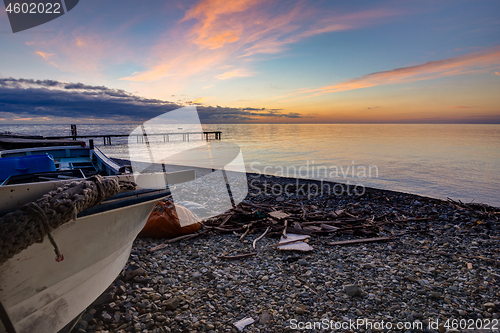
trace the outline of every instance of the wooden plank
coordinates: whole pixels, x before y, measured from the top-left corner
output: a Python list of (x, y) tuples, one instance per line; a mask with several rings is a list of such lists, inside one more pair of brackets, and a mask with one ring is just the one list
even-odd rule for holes
[(326, 243), (329, 245), (346, 245), (357, 244), (373, 242), (378, 242), (387, 241), (392, 239), (392, 237), (375, 237), (377, 238), (373, 238), (357, 239), (344, 241), (330, 242)]

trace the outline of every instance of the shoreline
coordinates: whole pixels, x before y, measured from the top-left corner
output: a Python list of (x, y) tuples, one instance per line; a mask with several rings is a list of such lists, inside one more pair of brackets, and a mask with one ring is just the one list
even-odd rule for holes
[[(293, 184), (298, 182), (303, 183), (309, 183), (318, 185), (323, 184), (338, 184), (341, 186), (356, 186), (353, 184), (347, 184), (330, 180), (321, 180), (302, 178), (297, 178), (255, 173), (247, 172), (247, 179), (259, 179), (263, 178), (275, 182), (283, 182), (287, 181)], [(167, 172), (171, 172), (194, 169), (196, 172), (196, 178), (201, 177), (211, 173), (211, 169), (166, 164), (165, 167)], [(361, 186), (368, 191), (372, 192), (374, 191), (384, 193), (400, 194), (424, 198), (437, 200), (446, 202), (446, 199), (443, 199), (425, 195), (386, 189), (382, 189), (366, 186)], [(130, 165), (130, 161), (128, 160), (116, 158), (110, 158), (121, 165)], [(150, 171), (162, 172), (162, 166), (159, 164), (154, 164)], [(478, 202), (474, 203), (469, 203), (484, 206), (495, 208), (500, 208), (500, 206), (495, 206), (485, 203)]]
[[(136, 239), (129, 261), (117, 279), (99, 299), (86, 310), (73, 332), (83, 333), (126, 332), (239, 332), (233, 323), (250, 317), (254, 322), (244, 328), (243, 332), (291, 332), (298, 330), (321, 332), (320, 328), (305, 330), (315, 323), (345, 323), (362, 320), (367, 324), (353, 329), (330, 329), (326, 331), (365, 332), (426, 332), (446, 332), (446, 326), (454, 320), (485, 324), (500, 319), (500, 209), (479, 204), (465, 204), (387, 190), (369, 189), (364, 196), (329, 196), (321, 195), (306, 197), (262, 194), (262, 188), (270, 186), (260, 182), (254, 184), (245, 200), (256, 205), (287, 212), (303, 227), (307, 226), (300, 221), (313, 221), (343, 209), (346, 215), (345, 221), (352, 220), (351, 215), (363, 220), (374, 220), (377, 236), (390, 236), (389, 241), (342, 246), (330, 245), (332, 241), (367, 238), (361, 233), (314, 232), (309, 244), (314, 248), (311, 252), (280, 251), (273, 247), (280, 235), (270, 233), (258, 241), (254, 251), (253, 244), (263, 233), (265, 226), (258, 225), (245, 236), (238, 232), (216, 230), (193, 239), (170, 243), (160, 250), (152, 251), (156, 246), (166, 244), (166, 239)], [(228, 253), (244, 253), (257, 252), (254, 256), (231, 260), (227, 260)], [(236, 215), (225, 225), (242, 226), (249, 224)], [(257, 208), (239, 205), (237, 210), (259, 215)], [(285, 183), (291, 179), (265, 178), (270, 184)], [(210, 219), (210, 225), (222, 224), (223, 217)], [(397, 330), (397, 323), (408, 323), (412, 328)], [(391, 323), (393, 328), (380, 330), (381, 322)], [(466, 329), (447, 332), (471, 332)]]

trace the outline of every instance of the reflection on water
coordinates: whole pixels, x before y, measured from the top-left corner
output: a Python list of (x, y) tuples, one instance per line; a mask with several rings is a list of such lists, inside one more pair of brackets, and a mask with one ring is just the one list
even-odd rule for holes
[[(318, 179), (322, 178), (380, 188), (415, 193), (434, 197), (459, 199), (465, 202), (475, 201), (500, 206), (500, 125), (419, 125), (327, 124), (223, 124), (217, 125), (202, 125), (206, 131), (222, 131), (222, 139), (232, 141), (241, 146), (247, 171)], [(59, 135), (70, 132), (69, 125), (0, 125), (0, 131), (9, 130), (13, 132), (44, 135)], [(78, 134), (130, 133), (137, 125), (78, 125)], [(113, 146), (99, 147), (109, 156), (127, 159), (129, 155), (127, 145), (127, 138), (113, 138)], [(172, 136), (170, 143), (156, 142), (157, 148), (182, 151), (187, 144), (181, 136)], [(159, 125), (154, 131), (163, 132)], [(103, 144), (96, 139), (97, 146)]]

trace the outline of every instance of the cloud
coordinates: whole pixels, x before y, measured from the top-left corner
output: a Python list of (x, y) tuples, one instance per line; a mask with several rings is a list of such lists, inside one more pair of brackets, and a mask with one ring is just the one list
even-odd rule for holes
[(215, 77), (220, 80), (225, 80), (237, 77), (247, 77), (252, 76), (252, 74), (249, 70), (245, 69), (234, 69), (236, 70), (227, 71)]
[[(70, 118), (76, 120), (101, 120), (105, 122), (141, 122), (155, 117), (166, 112), (183, 107), (183, 104), (137, 96), (120, 89), (113, 89), (103, 86), (93, 86), (80, 83), (70, 83), (51, 80), (43, 80), (4, 78), (0, 78), (0, 116), (11, 121), (57, 120)], [(254, 121), (261, 117), (286, 118), (300, 118), (299, 114), (294, 113), (282, 114), (280, 110), (261, 108), (227, 107), (219, 106), (199, 105), (197, 107), (201, 121), (205, 123), (220, 123)], [(197, 104), (203, 101), (199, 98)]]
[(493, 73), (498, 76), (500, 76), (500, 72), (496, 71)]
[(40, 51), (34, 52), (39, 55), (46, 61), (51, 65), (56, 66), (54, 67), (59, 67), (59, 66), (49, 59), (55, 54), (51, 53), (45, 53)]
[(447, 108), (461, 109), (465, 109), (474, 108), (476, 107), (468, 106), (451, 106)]
[(341, 13), (331, 10), (319, 9), (310, 3), (302, 1), (291, 1), (284, 3), (259, 0), (238, 0), (229, 2), (220, 0), (200, 0), (190, 7), (174, 29), (169, 30), (160, 38), (158, 43), (148, 51), (147, 62), (142, 63), (144, 69), (121, 78), (135, 83), (134, 90), (143, 89), (144, 93), (153, 94), (150, 82), (155, 82), (157, 86), (174, 91), (180, 91), (187, 83), (189, 77), (227, 79), (253, 75), (249, 69), (227, 70), (228, 66), (234, 68), (251, 68), (251, 63), (257, 60), (256, 55), (277, 54), (284, 51), (292, 44), (315, 35), (368, 26), (382, 22), (388, 18), (402, 14), (394, 11), (377, 9), (350, 13)]
[(499, 46), (482, 51), (437, 61), (433, 61), (418, 65), (398, 68), (392, 70), (372, 73), (356, 78), (344, 81), (340, 83), (312, 89), (304, 89), (294, 93), (284, 96), (280, 96), (276, 98), (288, 97), (303, 94), (307, 95), (296, 99), (305, 98), (322, 95), (328, 93), (338, 92), (390, 84), (396, 84), (416, 81), (433, 79), (455, 75), (478, 72), (483, 72), (492, 66), (498, 66), (500, 63), (500, 46)]
[(193, 19), (198, 21), (190, 34), (195, 36), (194, 42), (204, 48), (214, 49), (222, 47), (225, 43), (232, 43), (240, 39), (243, 32), (243, 28), (244, 24), (237, 24), (237, 18), (241, 18), (241, 13), (247, 13), (250, 9), (255, 8), (263, 3), (263, 0), (249, 0), (245, 1), (239, 0), (229, 2), (222, 0), (202, 0), (188, 10), (185, 15), (182, 21)]
[(127, 61), (131, 61), (134, 57), (132, 54), (135, 48), (128, 48), (127, 44), (128, 36), (119, 35), (119, 29), (99, 29), (99, 25), (95, 24), (95, 30), (80, 27), (71, 31), (61, 30), (58, 34), (48, 35), (43, 39), (38, 37), (25, 42), (25, 45), (33, 50), (33, 52), (42, 57), (49, 64), (58, 68), (60, 71), (68, 73), (78, 73), (82, 78), (82, 73), (90, 79), (94, 79), (102, 74), (105, 69)]
[(55, 55), (52, 53), (50, 54), (38, 51), (36, 52), (35, 53), (41, 56), (41, 58), (42, 56), (44, 60), (49, 60), (49, 57)]
[(200, 105), (204, 103), (204, 100), (205, 102), (207, 98), (205, 97), (200, 97), (190, 103)]

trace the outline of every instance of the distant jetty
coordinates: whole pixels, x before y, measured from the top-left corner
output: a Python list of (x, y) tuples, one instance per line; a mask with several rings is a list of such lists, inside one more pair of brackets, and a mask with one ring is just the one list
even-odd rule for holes
[(50, 136), (46, 137), (40, 136), (31, 136), (15, 134), (7, 132), (0, 134), (0, 149), (14, 149), (53, 146), (86, 145), (86, 141), (77, 141), (77, 139), (103, 138), (103, 145), (111, 145), (111, 138), (126, 137), (136, 137), (137, 143), (148, 142), (148, 137), (159, 136), (163, 136), (163, 142), (170, 142), (172, 136), (182, 136), (182, 141), (189, 141), (198, 137), (202, 140), (221, 140), (222, 135), (222, 131), (205, 131), (183, 132), (156, 133), (140, 134), (104, 134), (78, 135), (76, 125), (71, 125), (71, 135), (63, 136)]
[(5, 150), (14, 149), (31, 148), (36, 147), (59, 146), (70, 146), (79, 145), (84, 147), (87, 143), (85, 141), (81, 141), (66, 139), (48, 139), (41, 136), (27, 136), (19, 135), (8, 133), (0, 133), (0, 149)]
[(173, 136), (177, 136), (182, 135), (184, 141), (189, 141), (195, 136), (201, 135), (201, 140), (221, 140), (222, 131), (204, 131), (202, 132), (181, 132), (175, 133), (171, 132), (167, 133), (158, 133), (138, 134), (107, 134), (85, 135), (54, 136), (46, 137), (46, 139), (56, 140), (65, 139), (71, 139), (75, 140), (78, 138), (103, 138), (103, 145), (111, 145), (111, 137), (136, 137), (138, 142), (144, 142), (147, 137), (158, 136), (163, 136), (163, 142), (170, 142), (170, 138)]

